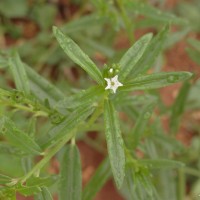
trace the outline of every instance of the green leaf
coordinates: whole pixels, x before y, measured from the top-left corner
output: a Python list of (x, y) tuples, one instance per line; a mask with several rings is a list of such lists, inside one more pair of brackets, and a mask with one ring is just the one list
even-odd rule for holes
[(96, 82), (103, 85), (104, 84), (104, 80), (100, 71), (90, 58), (86, 55), (74, 41), (70, 38), (62, 33), (57, 27), (53, 27), (53, 32), (60, 45), (64, 51), (73, 61), (84, 69)]
[(85, 120), (94, 110), (94, 108), (89, 105), (80, 108), (80, 107), (78, 108), (73, 112), (63, 121), (59, 124), (50, 129), (50, 131), (45, 135), (41, 138), (39, 140), (40, 145), (41, 143), (42, 148), (46, 148), (51, 146), (55, 144), (59, 141), (67, 134), (69, 135), (69, 140), (74, 134), (72, 133), (73, 129), (77, 128), (79, 124)]
[(39, 25), (41, 29), (47, 29), (51, 27), (54, 22), (55, 17), (57, 12), (57, 9), (55, 5), (51, 4), (47, 4), (44, 2), (45, 3), (40, 3), (35, 5), (32, 10), (31, 14), (34, 21), (36, 21), (38, 25)]
[(140, 197), (142, 194), (143, 198), (143, 199), (147, 199), (147, 195), (150, 198), (154, 197), (153, 196), (153, 189), (154, 187), (152, 182), (149, 177), (149, 174), (147, 174), (143, 172), (141, 173), (136, 173), (136, 174), (135, 178), (137, 182), (136, 185), (137, 183), (137, 189)]
[(82, 200), (93, 200), (96, 194), (103, 186), (109, 178), (111, 175), (110, 165), (109, 160), (107, 157), (100, 165), (90, 180), (84, 188), (83, 193)]
[(16, 200), (16, 192), (12, 189), (8, 189), (2, 188), (2, 191), (0, 186), (0, 199), (3, 200)]
[(137, 78), (129, 80), (124, 86), (119, 88), (119, 90), (124, 91), (143, 90), (148, 90), (152, 89), (161, 88), (178, 82), (186, 80), (192, 77), (192, 73), (188, 72), (162, 72), (160, 73), (154, 73), (154, 74), (138, 76)]
[(121, 191), (126, 198), (127, 200), (132, 199), (137, 199), (136, 196), (137, 196), (136, 193), (136, 184), (134, 182), (133, 167), (128, 165), (126, 167), (126, 175), (124, 181), (123, 187), (122, 187)]
[(199, 64), (200, 64), (200, 41), (193, 39), (189, 39), (188, 42), (192, 47), (193, 48), (186, 48), (186, 50), (191, 59), (195, 62)]
[(196, 49), (186, 48), (186, 51), (190, 58), (195, 62), (200, 65), (200, 51), (194, 50)]
[(200, 53), (200, 40), (195, 39), (191, 38), (189, 40), (188, 38), (188, 43), (195, 49)]
[(57, 180), (57, 176), (53, 175), (52, 176), (42, 177), (32, 177), (28, 179), (26, 183), (26, 187), (33, 186), (39, 186), (37, 187), (48, 186), (53, 185), (56, 181)]
[(183, 114), (187, 99), (190, 88), (191, 85), (187, 82), (185, 82), (180, 91), (178, 96), (175, 101), (172, 107), (172, 111), (170, 121), (170, 129), (172, 133), (176, 133), (178, 129), (181, 115)]
[(7, 139), (11, 144), (17, 147), (24, 152), (30, 154), (41, 154), (42, 152), (41, 148), (38, 145), (30, 136), (19, 129), (17, 127), (10, 119), (6, 117), (2, 117), (0, 120), (0, 126), (1, 132)]
[(125, 156), (124, 152), (123, 141), (119, 124), (119, 121), (116, 110), (115, 110), (113, 105), (111, 101), (109, 100), (105, 100), (104, 109), (105, 132), (108, 150), (109, 157), (111, 165), (112, 172), (117, 186), (119, 188), (121, 187), (124, 179), (125, 173)]
[(40, 187), (36, 186), (27, 186), (29, 187), (25, 186), (21, 185), (23, 186), (19, 186), (19, 188), (17, 190), (19, 193), (25, 196), (28, 196), (39, 193), (41, 191)]
[(131, 77), (135, 77), (140, 74), (145, 72), (151, 67), (152, 67), (157, 57), (161, 51), (163, 47), (167, 37), (169, 28), (167, 25), (166, 27), (157, 34), (156, 37), (153, 38), (148, 46), (145, 51), (143, 55), (139, 61), (137, 63), (131, 73)]
[(0, 175), (0, 185), (3, 184), (9, 183), (9, 182), (13, 179), (5, 175), (1, 174)]
[(147, 123), (151, 116), (153, 109), (155, 106), (155, 102), (152, 103), (148, 104), (147, 104), (141, 111), (132, 131), (131, 132), (127, 140), (129, 148), (131, 149), (136, 148), (139, 143), (142, 136), (147, 126)]
[(95, 102), (95, 101), (99, 100), (100, 97), (100, 95), (101, 97), (105, 90), (102, 86), (95, 86), (85, 90), (81, 91), (74, 95), (67, 98), (65, 98), (57, 103), (55, 107), (57, 110), (57, 108), (60, 109), (77, 108), (77, 107), (82, 106), (86, 104), (94, 104)]
[(64, 98), (64, 94), (55, 86), (41, 76), (28, 66), (26, 65), (25, 67), (28, 77), (30, 85), (31, 91), (40, 101), (44, 102), (45, 99), (49, 99), (48, 100), (51, 106), (55, 105), (56, 102)]
[(92, 26), (99, 26), (101, 24), (105, 23), (105, 17), (99, 17), (99, 15), (97, 14), (90, 14), (88, 15), (82, 16), (76, 20), (71, 21), (63, 25), (62, 28), (63, 32), (68, 34), (70, 33), (83, 31), (84, 30), (85, 32), (87, 26), (88, 28)]
[(6, 68), (8, 65), (7, 59), (1, 51), (0, 52), (0, 70), (2, 68)]
[(4, 16), (9, 18), (18, 17), (23, 17), (27, 14), (28, 8), (28, 2), (25, 0), (18, 0), (17, 4), (12, 0), (1, 0), (0, 3), (0, 10), (1, 14), (6, 15)]
[(147, 17), (147, 18), (151, 18), (157, 21), (161, 21), (162, 23), (166, 23), (166, 24), (170, 23), (174, 24), (185, 25), (189, 22), (188, 21), (182, 18), (176, 16), (171, 13), (167, 12), (164, 12), (160, 10), (155, 7), (148, 4), (149, 3), (128, 2), (127, 5), (130, 8), (128, 9), (133, 9), (133, 11), (134, 11)]
[(163, 159), (142, 159), (138, 161), (140, 163), (145, 165), (150, 168), (154, 169), (161, 168), (161, 169), (166, 168), (180, 168), (185, 166), (184, 163), (178, 161)]
[(54, 184), (56, 180), (56, 176), (49, 176), (47, 177), (32, 177), (27, 180), (26, 185), (22, 185), (20, 182), (17, 186), (17, 191), (22, 194), (26, 196), (35, 194), (41, 192), (41, 187), (49, 186)]
[(23, 175), (24, 175), (24, 173), (21, 166), (21, 162), (20, 157), (22, 155), (17, 156), (12, 154), (8, 155), (9, 154), (5, 154), (1, 152), (0, 155), (0, 172), (7, 175), (7, 176), (14, 177), (19, 177)]
[(119, 80), (123, 82), (132, 70), (134, 70), (135, 65), (142, 56), (148, 45), (152, 37), (152, 34), (146, 34), (140, 39), (130, 48), (128, 50), (121, 59), (119, 63), (119, 64), (121, 68), (119, 74)]
[(114, 105), (120, 105), (120, 108), (122, 104), (124, 108), (126, 106), (131, 106), (138, 107), (138, 105), (144, 105), (154, 101), (158, 99), (154, 96), (149, 94), (135, 95), (128, 95), (124, 93), (126, 92), (120, 92), (115, 98), (114, 100), (113, 98)]
[(188, 26), (187, 28), (186, 28), (182, 30), (170, 33), (167, 39), (166, 40), (164, 47), (165, 48), (170, 48), (172, 47), (177, 43), (185, 38), (191, 30)]
[(38, 195), (34, 197), (34, 200), (53, 200), (53, 198), (50, 192), (47, 187), (41, 187), (41, 189), (40, 187), (41, 191)]
[(60, 179), (59, 184), (59, 199), (62, 200), (81, 200), (82, 190), (82, 185), (81, 166), (80, 157), (78, 148), (73, 144), (66, 146), (64, 156), (63, 154), (63, 159), (61, 163)]
[(14, 51), (11, 58), (10, 57), (9, 64), (10, 68), (14, 77), (15, 82), (16, 86), (17, 89), (24, 92), (25, 94), (29, 94), (30, 92), (30, 87), (27, 75), (25, 70), (24, 65), (19, 56), (17, 52), (15, 51)]

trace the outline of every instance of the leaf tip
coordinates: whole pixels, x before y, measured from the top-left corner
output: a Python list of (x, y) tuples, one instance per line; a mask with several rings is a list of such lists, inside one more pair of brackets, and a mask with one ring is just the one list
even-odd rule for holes
[(53, 25), (52, 30), (54, 34), (55, 35), (58, 29), (58, 27), (54, 26)]

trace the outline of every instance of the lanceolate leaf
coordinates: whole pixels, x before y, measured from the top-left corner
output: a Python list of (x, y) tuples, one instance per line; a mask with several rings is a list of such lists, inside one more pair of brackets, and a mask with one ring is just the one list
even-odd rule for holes
[(94, 108), (95, 107), (91, 107), (91, 105), (88, 105), (80, 108), (78, 108), (73, 112), (63, 121), (59, 124), (50, 129), (50, 131), (45, 135), (41, 138), (40, 137), (39, 142), (43, 148), (46, 148), (51, 146), (55, 144), (62, 139), (65, 135), (69, 134), (69, 139), (74, 135), (71, 133), (74, 128), (78, 127), (78, 125), (82, 122), (93, 112)]
[(138, 161), (140, 162), (140, 163), (145, 165), (150, 168), (154, 169), (155, 167), (155, 169), (158, 168), (179, 168), (184, 167), (184, 163), (178, 161), (163, 159), (143, 159)]
[(79, 151), (77, 147), (73, 144), (66, 146), (65, 152), (63, 156), (63, 159), (61, 163), (60, 179), (59, 186), (59, 194), (60, 200), (81, 200), (81, 196), (82, 194), (81, 190), (82, 186), (81, 165)]
[(184, 108), (186, 104), (186, 102), (190, 88), (191, 85), (187, 82), (185, 82), (180, 91), (178, 97), (177, 97), (175, 102), (172, 108), (172, 112), (170, 120), (170, 128), (172, 132), (172, 133), (176, 133), (177, 130), (179, 125), (180, 118), (183, 112), (184, 112)]
[(147, 16), (147, 18), (151, 18), (157, 21), (161, 21), (163, 23), (171, 23), (176, 24), (185, 25), (189, 22), (188, 21), (182, 18), (177, 17), (171, 13), (167, 12), (164, 12), (158, 9), (153, 6), (146, 4), (148, 3), (134, 2), (131, 1), (127, 3), (127, 6), (131, 9), (135, 9), (132, 11), (134, 11), (145, 16)]
[(129, 80), (124, 86), (119, 88), (119, 90), (125, 91), (142, 90), (147, 90), (159, 88), (167, 86), (175, 83), (189, 79), (192, 75), (192, 73), (188, 72), (163, 72), (161, 73), (155, 73), (153, 74), (140, 76), (134, 79)]
[(31, 91), (39, 100), (43, 101), (47, 98), (50, 104), (50, 105), (54, 105), (57, 101), (62, 99), (63, 97), (64, 99), (64, 94), (56, 87), (48, 81), (33, 70), (28, 66), (26, 65), (25, 67), (28, 77), (30, 85)]
[(142, 136), (144, 132), (148, 121), (151, 116), (153, 109), (155, 105), (155, 102), (148, 104), (144, 107), (144, 108), (140, 113), (138, 118), (133, 129), (130, 134), (127, 141), (130, 148), (131, 149), (136, 148), (139, 143), (140, 139)]
[(82, 199), (85, 200), (93, 200), (95, 195), (103, 186), (109, 178), (111, 175), (110, 165), (109, 160), (107, 157), (101, 164), (98, 168), (95, 173), (92, 177), (89, 182), (85, 187), (83, 192), (83, 196)]
[(151, 67), (152, 67), (157, 57), (161, 51), (165, 42), (167, 38), (169, 27), (167, 26), (153, 38), (148, 46), (145, 51), (143, 55), (140, 60), (139, 60), (134, 68), (131, 73), (131, 77), (133, 77), (133, 78), (140, 74), (145, 72)]
[(44, 187), (40, 188), (41, 192), (35, 197), (34, 196), (34, 200), (53, 200), (53, 198), (50, 192), (47, 187)]
[(8, 183), (13, 179), (5, 175), (1, 174), (0, 175), (0, 185)]
[(1, 131), (5, 136), (9, 142), (13, 145), (17, 147), (24, 152), (30, 154), (41, 154), (42, 152), (41, 148), (40, 147), (29, 135), (24, 133), (24, 132), (17, 128), (15, 124), (9, 119), (6, 117), (4, 117), (0, 119), (0, 127)]
[(30, 92), (30, 86), (29, 84), (27, 75), (24, 67), (24, 63), (21, 60), (17, 52), (14, 52), (12, 56), (13, 56), (10, 60), (9, 65), (10, 63), (10, 68), (14, 77), (15, 82), (16, 86), (17, 89), (24, 92), (24, 93), (29, 94)]
[(100, 71), (90, 58), (86, 55), (74, 41), (70, 38), (62, 33), (57, 27), (53, 27), (53, 32), (60, 45), (64, 51), (73, 61), (84, 69), (97, 83), (102, 84), (104, 83), (104, 80)]
[(99, 100), (100, 96), (102, 96), (102, 95), (105, 90), (102, 86), (95, 86), (85, 90), (84, 90), (70, 97), (66, 98), (65, 98), (57, 103), (55, 107), (59, 109), (75, 108), (81, 106), (85, 104), (94, 104), (95, 102), (95, 101)]
[(105, 130), (106, 137), (108, 150), (109, 157), (111, 165), (112, 172), (116, 183), (117, 187), (120, 188), (123, 182), (125, 174), (125, 157), (123, 145), (123, 140), (121, 134), (119, 123), (119, 120), (117, 114), (111, 101), (109, 100), (105, 100), (104, 109)]
[(119, 63), (121, 68), (120, 71), (119, 76), (119, 80), (123, 82), (125, 79), (129, 74), (132, 70), (134, 70), (135, 65), (142, 56), (150, 41), (152, 37), (152, 34), (146, 34), (131, 47), (124, 55), (121, 59)]
[(86, 28), (86, 27), (99, 26), (101, 24), (105, 23), (106, 21), (106, 17), (101, 16), (101, 17), (97, 14), (92, 14), (88, 15), (80, 16), (82, 17), (76, 20), (73, 20), (69, 22), (62, 26), (62, 30), (66, 33), (68, 34), (71, 33), (85, 30)]

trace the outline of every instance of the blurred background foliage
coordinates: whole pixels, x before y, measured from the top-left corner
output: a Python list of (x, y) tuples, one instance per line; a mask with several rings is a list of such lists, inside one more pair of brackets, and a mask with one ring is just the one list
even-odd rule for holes
[[(148, 192), (154, 192), (156, 188), (163, 200), (175, 200), (192, 199), (197, 200), (200, 193), (200, 124), (200, 76), (200, 0), (194, 0), (189, 1), (145, 0), (60, 0), (0, 0), (0, 83), (2, 88), (14, 88), (14, 83), (11, 74), (5, 69), (8, 58), (13, 49), (17, 49), (22, 60), (43, 76), (60, 88), (66, 94), (75, 94), (80, 90), (88, 87), (92, 82), (84, 71), (79, 68), (65, 55), (52, 35), (52, 25), (58, 25), (64, 33), (69, 35), (94, 61), (102, 70), (104, 63), (117, 63), (122, 54), (141, 36), (149, 31), (156, 35), (166, 24), (170, 24), (170, 30), (164, 45), (152, 66), (151, 72), (183, 70), (195, 73), (192, 82), (171, 87), (170, 91), (164, 90), (145, 92), (145, 98), (131, 99), (134, 109), (125, 104), (124, 109), (127, 116), (122, 113), (122, 120), (130, 123), (121, 123), (122, 127), (127, 133), (131, 132), (130, 128), (136, 122), (142, 108), (155, 98), (159, 99), (157, 111), (153, 113), (153, 122), (145, 125), (142, 141), (136, 151), (136, 157), (154, 158), (169, 158), (184, 162), (187, 166), (178, 170), (152, 170), (152, 176), (147, 172), (147, 178), (143, 179), (144, 184), (138, 186), (137, 193), (130, 193), (126, 187), (121, 191), (121, 195), (125, 198), (133, 199), (137, 197), (144, 199)], [(22, 165), (22, 161), (15, 151), (4, 143), (0, 143), (0, 173), (15, 177), (21, 176), (27, 168)], [(24, 129), (28, 129), (27, 119), (32, 119), (31, 115), (18, 110), (6, 109), (1, 102), (0, 112), (5, 113)], [(101, 146), (103, 139), (99, 134), (95, 140), (91, 139), (89, 134), (79, 134), (79, 138), (92, 148), (104, 155), (105, 149)], [(46, 119), (41, 117), (36, 124), (36, 136), (44, 134), (51, 124)], [(46, 166), (44, 173), (50, 168), (55, 171), (52, 166)], [(53, 193), (56, 189), (56, 183), (52, 188)], [(61, 152), (57, 159), (63, 156)], [(138, 176), (144, 178), (135, 173), (134, 177)], [(100, 126), (98, 131), (102, 131)]]

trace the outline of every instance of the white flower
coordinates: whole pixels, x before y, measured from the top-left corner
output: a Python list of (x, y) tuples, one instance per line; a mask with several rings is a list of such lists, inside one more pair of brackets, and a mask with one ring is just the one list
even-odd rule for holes
[(112, 89), (115, 94), (116, 92), (116, 91), (118, 88), (119, 87), (124, 85), (118, 81), (118, 75), (117, 75), (112, 78), (104, 78), (107, 82), (107, 88), (106, 86), (105, 90), (110, 89)]

